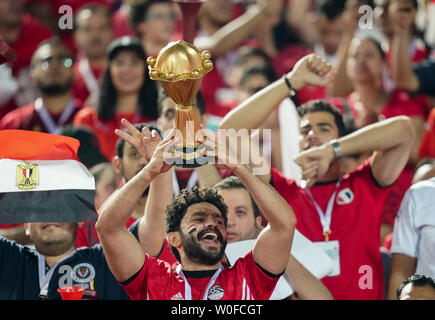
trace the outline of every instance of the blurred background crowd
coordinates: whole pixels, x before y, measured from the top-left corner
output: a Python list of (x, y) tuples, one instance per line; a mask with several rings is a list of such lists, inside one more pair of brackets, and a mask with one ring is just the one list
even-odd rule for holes
[[(203, 123), (211, 130), (217, 129), (222, 118), (235, 107), (291, 70), (298, 60), (309, 53), (315, 53), (331, 64), (337, 73), (334, 81), (326, 87), (303, 87), (291, 98), (296, 106), (315, 99), (326, 99), (343, 113), (347, 134), (384, 119), (400, 115), (410, 116), (416, 134), (413, 149), (407, 165), (388, 195), (383, 211), (380, 246), (384, 256), (384, 268), (388, 279), (391, 266), (391, 247), (395, 218), (406, 191), (415, 183), (435, 176), (435, 100), (430, 94), (435, 94), (435, 83), (430, 82), (431, 73), (426, 75), (430, 90), (419, 90), (408, 83), (414, 68), (423, 65), (435, 57), (431, 46), (435, 44), (435, 3), (424, 0), (207, 0), (202, 5), (197, 18), (195, 44), (201, 50), (211, 51), (214, 69), (203, 78), (197, 102)], [(123, 129), (120, 119), (124, 118), (133, 123), (145, 123), (162, 131), (170, 127), (175, 116), (175, 107), (161, 91), (158, 83), (148, 78), (147, 56), (156, 56), (168, 43), (182, 38), (181, 14), (176, 2), (169, 0), (0, 0), (0, 36), (17, 52), (17, 59), (0, 67), (0, 129), (22, 129), (66, 135), (80, 139), (79, 158), (96, 178), (96, 208), (146, 164), (138, 155), (118, 143), (114, 129)], [(284, 125), (276, 111), (270, 114), (260, 128), (271, 129), (274, 143), (270, 146), (273, 168), (283, 171), (279, 143), (280, 132)], [(20, 224), (1, 226), (1, 234), (23, 244), (31, 243)], [(99, 242), (92, 224), (84, 224), (78, 233), (77, 246), (90, 246)], [(365, 161), (371, 154), (360, 154), (345, 158), (342, 167), (342, 175), (352, 171)], [(179, 173), (180, 189), (188, 187), (190, 174)]]

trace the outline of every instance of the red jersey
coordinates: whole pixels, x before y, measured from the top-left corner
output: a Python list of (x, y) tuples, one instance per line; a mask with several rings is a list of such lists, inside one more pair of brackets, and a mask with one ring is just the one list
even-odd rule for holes
[(428, 118), (425, 124), (425, 129), (421, 143), (419, 151), (421, 157), (424, 157), (435, 158), (435, 109), (433, 109), (430, 113)]
[(16, 224), (6, 224), (0, 225), (0, 229), (11, 229), (25, 224), (23, 223), (20, 223)]
[[(338, 188), (332, 211), (330, 241), (339, 240), (340, 275), (333, 277), (326, 277), (321, 280), (328, 288), (335, 299), (341, 300), (348, 299), (383, 299), (384, 286), (383, 281), (383, 267), (380, 250), (380, 229), (383, 205), (390, 188), (380, 188), (372, 176), (369, 160), (362, 165), (342, 178), (342, 181)], [(297, 218), (296, 229), (313, 242), (320, 242), (324, 241), (322, 225), (314, 204), (304, 189), (298, 186), (294, 180), (289, 180), (276, 170), (272, 169), (273, 186), (291, 206)], [(336, 186), (336, 182), (317, 184), (309, 189), (312, 195), (324, 211)], [(369, 277), (366, 282), (364, 276)], [(370, 274), (366, 273), (367, 267)]]
[(89, 127), (94, 133), (97, 136), (101, 151), (107, 160), (111, 160), (116, 154), (116, 143), (119, 137), (114, 133), (115, 129), (123, 129), (121, 123), (121, 119), (125, 118), (133, 124), (152, 121), (156, 119), (150, 119), (133, 113), (131, 114), (116, 114), (113, 120), (100, 120), (98, 117), (98, 113), (96, 109), (92, 107), (85, 107), (75, 116), (73, 123), (76, 126), (83, 125)]
[(121, 6), (112, 16), (112, 24), (114, 35), (114, 39), (124, 36), (131, 36), (135, 37), (137, 36), (133, 30), (129, 22), (127, 6)]
[[(422, 104), (417, 102), (405, 92), (397, 89), (394, 89), (391, 93), (388, 101), (380, 112), (378, 118), (382, 120), (402, 115), (405, 115), (409, 117), (418, 117), (425, 118), (426, 112), (425, 108)], [(413, 173), (415, 169), (414, 166), (407, 165), (404, 169), (391, 189), (390, 193), (386, 201), (383, 212), (383, 222), (384, 222), (393, 226), (395, 218), (399, 209), (403, 197), (407, 189), (411, 186)], [(355, 106), (356, 98), (355, 94), (352, 93), (347, 100), (354, 119), (357, 119), (359, 115)]]
[[(82, 247), (91, 247), (96, 244), (100, 243), (99, 237), (95, 227), (96, 222), (83, 222), (81, 226), (79, 227), (77, 231), (76, 242), (76, 246), (77, 248)], [(126, 228), (128, 229), (136, 220), (136, 219), (130, 217), (126, 224)]]
[[(12, 49), (16, 52), (17, 56), (15, 60), (9, 63), (14, 77), (18, 79), (22, 77), (28, 79), (29, 67), (32, 56), (41, 42), (54, 36), (51, 31), (29, 15), (30, 14), (24, 14), (21, 20), (21, 28), (20, 33), (17, 39), (14, 43), (9, 43)], [(20, 106), (20, 102), (16, 102), (14, 98), (11, 98), (11, 100), (3, 105), (0, 109), (0, 120), (6, 114)], [(19, 90), (17, 94), (19, 94)]]
[(314, 52), (313, 50), (302, 45), (288, 45), (279, 50), (278, 51), (275, 56), (271, 57), (271, 62), (276, 72), (278, 77), (279, 77), (290, 72), (298, 60), (307, 55)]
[(230, 90), (229, 86), (225, 83), (222, 76), (219, 72), (215, 66), (202, 80), (201, 85), (201, 91), (204, 97), (206, 108), (206, 113), (212, 115), (220, 117), (224, 117), (231, 109), (233, 101), (232, 96), (227, 99), (225, 96), (225, 90)]
[(269, 277), (255, 262), (250, 251), (245, 257), (238, 259), (234, 266), (230, 267), (224, 267), (219, 274), (216, 279), (213, 279), (214, 272), (201, 271), (195, 272), (196, 276), (185, 271), (185, 275), (176, 268), (171, 268), (167, 262), (146, 255), (144, 265), (138, 274), (126, 284), (122, 284), (129, 297), (134, 300), (186, 300), (186, 278), (191, 290), (191, 294), (192, 300), (200, 300), (204, 298), (212, 300), (267, 300), (271, 295), (280, 277)]
[[(0, 121), (0, 129), (15, 129), (28, 130), (42, 132), (49, 132), (40, 115), (35, 108), (35, 102), (32, 103), (14, 110), (5, 115)], [(68, 124), (72, 124), (73, 119), (76, 114), (81, 108), (81, 103), (75, 99), (74, 104), (74, 108), (66, 119), (62, 119), (62, 113), (55, 114), (49, 113), (54, 123), (55, 124), (59, 124), (59, 127)], [(59, 123), (60, 119), (62, 123)]]
[(91, 247), (95, 245), (100, 243), (99, 237), (95, 227), (95, 222), (83, 222), (81, 226), (77, 229), (76, 242), (76, 248), (85, 247)]
[(175, 257), (173, 254), (171, 249), (166, 239), (165, 238), (162, 250), (158, 256), (158, 259), (165, 261), (171, 265), (173, 267), (179, 264), (179, 262)]
[[(425, 118), (426, 113), (424, 107), (420, 104), (416, 102), (404, 91), (396, 89), (390, 93), (389, 99), (379, 114), (379, 120), (390, 118), (395, 116), (404, 115), (411, 117), (420, 117)], [(358, 112), (355, 106), (356, 98), (355, 92), (349, 95), (347, 100), (351, 111), (355, 120), (359, 116)]]
[(91, 68), (88, 63), (84, 60), (78, 60), (74, 65), (74, 75), (73, 94), (75, 98), (79, 100), (84, 104), (92, 92), (93, 93), (98, 91), (100, 83), (100, 78), (104, 70), (99, 68)]
[(13, 61), (11, 65), (12, 67), (13, 75), (17, 76), (20, 70), (25, 67), (29, 67), (32, 56), (40, 43), (45, 40), (54, 36), (51, 30), (44, 26), (35, 19), (28, 14), (24, 14), (22, 18), (21, 25), (21, 29), (20, 34), (18, 38), (14, 43), (10, 44), (11, 48), (14, 49), (17, 54), (17, 59)]

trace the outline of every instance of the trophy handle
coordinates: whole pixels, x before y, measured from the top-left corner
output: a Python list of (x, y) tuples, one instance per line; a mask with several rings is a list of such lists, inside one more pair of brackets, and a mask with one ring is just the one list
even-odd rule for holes
[(182, 15), (183, 35), (183, 40), (189, 43), (193, 43), (196, 31), (196, 17), (200, 8), (202, 4), (205, 0), (174, 0), (179, 6), (181, 10)]

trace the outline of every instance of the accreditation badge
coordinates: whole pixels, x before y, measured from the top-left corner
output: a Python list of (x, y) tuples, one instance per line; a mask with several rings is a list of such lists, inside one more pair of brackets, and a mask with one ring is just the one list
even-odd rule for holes
[(339, 247), (339, 243), (338, 239), (333, 241), (314, 242), (314, 244), (323, 250), (328, 256), (332, 261), (332, 272), (327, 276), (330, 277), (339, 276), (340, 274), (340, 260)]

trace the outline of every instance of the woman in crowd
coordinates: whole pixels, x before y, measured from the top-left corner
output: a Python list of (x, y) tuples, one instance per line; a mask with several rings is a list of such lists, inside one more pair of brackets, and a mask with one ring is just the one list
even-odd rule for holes
[(132, 123), (156, 121), (157, 117), (157, 83), (149, 78), (146, 62), (147, 56), (140, 41), (135, 38), (126, 36), (115, 40), (110, 44), (107, 54), (108, 62), (108, 66), (103, 76), (99, 98), (98, 97), (97, 109), (91, 107), (85, 108), (78, 113), (74, 120), (74, 125), (85, 125), (91, 128), (98, 138), (102, 153), (106, 157), (108, 161), (115, 155), (115, 146), (118, 138), (113, 130), (121, 128), (121, 119), (125, 118)]
[(400, 115), (409, 116), (413, 124), (416, 134), (413, 149), (408, 164), (398, 179), (390, 193), (384, 209), (384, 222), (381, 234), (382, 238), (392, 231), (395, 216), (399, 208), (403, 195), (410, 186), (415, 165), (419, 159), (418, 152), (424, 128), (425, 110), (421, 105), (412, 100), (408, 94), (396, 89), (389, 93), (384, 89), (383, 75), (387, 67), (386, 57), (380, 43), (373, 38), (365, 36), (356, 36), (352, 41), (347, 59), (347, 76), (351, 82), (354, 90), (347, 98), (342, 108), (348, 127), (360, 128), (378, 121)]

